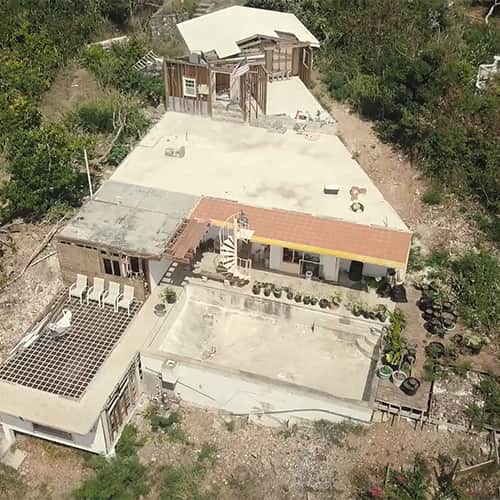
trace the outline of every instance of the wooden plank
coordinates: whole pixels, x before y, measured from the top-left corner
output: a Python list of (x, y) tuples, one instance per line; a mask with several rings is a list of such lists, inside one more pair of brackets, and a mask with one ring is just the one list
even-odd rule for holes
[(500, 465), (499, 451), (498, 444), (498, 439), (496, 430), (492, 430), (491, 433), (492, 433), (493, 445), (494, 452), (495, 456), (495, 461), (497, 465)]

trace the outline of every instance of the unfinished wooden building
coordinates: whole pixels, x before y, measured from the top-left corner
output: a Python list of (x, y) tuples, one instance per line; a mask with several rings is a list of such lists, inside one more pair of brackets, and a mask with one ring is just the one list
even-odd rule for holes
[(319, 42), (293, 14), (235, 6), (178, 24), (179, 32), (187, 47), (189, 55), (182, 59), (164, 61), (165, 101), (167, 110), (186, 112), (213, 116), (217, 114), (231, 114), (246, 121), (268, 114), (269, 87), (274, 82), (298, 77), (307, 87), (310, 83), (314, 49), (319, 47)]

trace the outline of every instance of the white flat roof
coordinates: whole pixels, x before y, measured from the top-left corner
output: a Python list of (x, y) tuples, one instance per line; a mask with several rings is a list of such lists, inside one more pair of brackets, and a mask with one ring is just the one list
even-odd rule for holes
[[(122, 163), (113, 175), (111, 180), (194, 195), (201, 195), (229, 199), (258, 207), (292, 210), (319, 216), (332, 217), (356, 223), (386, 227), (408, 231), (407, 227), (336, 135), (317, 134), (312, 141), (290, 129), (284, 134), (274, 133), (266, 129), (182, 113), (168, 112), (150, 131)], [(349, 192), (353, 185), (367, 189), (359, 198), (365, 208), (364, 212), (353, 212), (350, 207), (351, 199)], [(165, 147), (173, 144), (185, 144), (185, 156), (181, 158), (165, 156)], [(324, 186), (333, 184), (339, 187), (339, 194), (324, 194)]]
[(279, 33), (293, 34), (301, 42), (308, 42), (314, 47), (319, 47), (319, 42), (314, 36), (297, 18), (294, 14), (240, 6), (232, 6), (200, 17), (183, 22), (177, 25), (180, 32), (190, 52), (209, 52), (215, 50), (219, 58), (224, 58), (240, 53), (237, 43), (258, 35), (274, 38), (280, 38)]

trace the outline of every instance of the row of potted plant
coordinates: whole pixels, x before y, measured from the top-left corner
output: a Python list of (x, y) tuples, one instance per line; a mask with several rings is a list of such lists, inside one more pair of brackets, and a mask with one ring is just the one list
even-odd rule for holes
[(284, 293), (287, 299), (296, 303), (302, 303), (305, 305), (318, 305), (322, 309), (335, 307), (339, 307), (342, 302), (342, 297), (340, 293), (334, 294), (328, 298), (324, 297), (321, 298), (314, 295), (304, 294), (299, 291), (295, 291), (286, 287), (277, 287), (276, 285), (269, 283), (265, 283), (255, 282), (252, 287), (252, 290), (255, 295), (259, 295), (263, 292), (264, 296), (268, 297), (272, 295), (276, 298), (281, 298)]
[(387, 320), (387, 309), (385, 305), (381, 304), (377, 304), (373, 306), (363, 302), (357, 301), (352, 301), (345, 306), (354, 316), (359, 317), (361, 316), (366, 319), (377, 320), (384, 322)]

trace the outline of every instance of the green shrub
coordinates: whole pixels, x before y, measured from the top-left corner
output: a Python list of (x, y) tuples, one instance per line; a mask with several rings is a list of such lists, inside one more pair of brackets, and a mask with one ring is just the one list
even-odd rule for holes
[(132, 424), (126, 424), (123, 429), (119, 440), (116, 446), (116, 454), (121, 457), (131, 457), (136, 455), (137, 451), (142, 445), (142, 443), (138, 441), (137, 437), (138, 433), (136, 426)]
[(414, 461), (413, 467), (400, 471), (390, 470), (388, 485), (385, 491), (384, 499), (389, 500), (427, 500), (431, 482), (430, 479), (430, 470), (425, 460), (421, 457), (417, 456)]
[(138, 96), (146, 102), (153, 105), (158, 105), (161, 101), (163, 94), (163, 81), (161, 75), (151, 75), (146, 72), (132, 69), (133, 65), (150, 50), (150, 46), (143, 40), (138, 38), (133, 38), (128, 43), (120, 44), (114, 44), (109, 50), (105, 50), (99, 46), (92, 46), (84, 52), (84, 61), (88, 69), (93, 72), (98, 81), (105, 86), (115, 88), (131, 95)]
[(443, 197), (442, 192), (436, 189), (432, 189), (427, 191), (421, 196), (423, 203), (424, 203), (428, 205), (438, 205), (443, 203)]
[(478, 404), (474, 403), (468, 406), (466, 413), (469, 417), (471, 421), (476, 427), (481, 428), (486, 424), (496, 428), (500, 428), (500, 382), (498, 378), (493, 375), (489, 375), (478, 385), (477, 390), (482, 400), (482, 404)]
[(136, 500), (149, 492), (149, 488), (147, 474), (147, 468), (139, 462), (136, 455), (128, 457), (117, 457), (107, 460), (102, 457), (96, 457), (91, 461), (92, 473), (82, 481), (81, 485), (72, 493), (72, 497), (78, 500)]
[(476, 253), (470, 252), (451, 262), (451, 274), (450, 279), (451, 285), (458, 299), (460, 313), (467, 325), (478, 331), (498, 334), (500, 327), (500, 289), (500, 261), (495, 255), (487, 253)]
[(115, 129), (114, 118), (115, 109), (111, 100), (99, 99), (82, 103), (74, 112), (76, 124), (85, 131), (91, 133), (111, 133)]
[(87, 187), (86, 175), (82, 172), (83, 156), (83, 148), (91, 146), (89, 140), (71, 133), (63, 126), (59, 124), (50, 124), (40, 128), (27, 131), (21, 131), (13, 138), (7, 151), (9, 182), (2, 190), (2, 194), (7, 203), (3, 213), (4, 218), (21, 217), (28, 217), (35, 218), (45, 214), (53, 205), (62, 204), (73, 206), (78, 205)]

